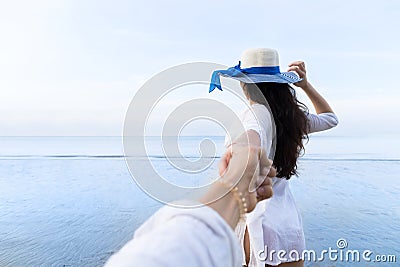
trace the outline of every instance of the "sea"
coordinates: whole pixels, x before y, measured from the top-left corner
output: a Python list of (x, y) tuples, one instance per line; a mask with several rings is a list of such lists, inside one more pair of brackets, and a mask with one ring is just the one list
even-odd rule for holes
[[(101, 266), (133, 236), (135, 230), (158, 209), (164, 205), (143, 191), (132, 176), (124, 158), (122, 137), (0, 137), (0, 266)], [(299, 176), (291, 179), (291, 188), (303, 219), (307, 249), (315, 252), (317, 257), (306, 261), (304, 266), (400, 266), (400, 136), (338, 136), (312, 135), (306, 145), (306, 149), (298, 163)], [(217, 176), (217, 161), (223, 150), (224, 138), (219, 136), (180, 136), (178, 142), (183, 159), (195, 160), (201, 156), (201, 143), (205, 140), (215, 146), (211, 164), (204, 172), (197, 173), (183, 172), (173, 166), (163, 150), (163, 140), (157, 137), (146, 137), (146, 153), (157, 172), (166, 177), (175, 177), (173, 182), (187, 185), (204, 183)], [(348, 251), (358, 251), (360, 258), (352, 257)]]

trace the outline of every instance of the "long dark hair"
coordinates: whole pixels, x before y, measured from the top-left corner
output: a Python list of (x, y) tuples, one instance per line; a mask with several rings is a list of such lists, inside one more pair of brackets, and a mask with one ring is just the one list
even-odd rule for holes
[(255, 102), (266, 105), (266, 101), (272, 113), (276, 127), (276, 149), (274, 159), (274, 164), (277, 170), (277, 177), (284, 177), (289, 180), (291, 176), (297, 175), (297, 159), (304, 150), (303, 139), (308, 139), (308, 128), (309, 126), (307, 118), (308, 110), (304, 104), (297, 100), (295, 90), (289, 84), (281, 83), (258, 83), (256, 84), (244, 84), (243, 89), (250, 99)]

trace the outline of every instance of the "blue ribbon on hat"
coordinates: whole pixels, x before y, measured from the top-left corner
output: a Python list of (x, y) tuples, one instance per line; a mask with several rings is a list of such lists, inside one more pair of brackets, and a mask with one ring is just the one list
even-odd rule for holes
[(243, 69), (240, 67), (241, 63), (239, 60), (239, 64), (226, 70), (217, 70), (213, 72), (211, 79), (209, 91), (210, 93), (216, 88), (217, 88), (222, 91), (222, 88), (220, 79), (220, 75), (222, 75), (232, 77), (238, 77), (245, 76), (248, 74), (265, 74), (272, 75), (279, 74), (280, 70), (279, 66), (261, 67), (257, 67), (245, 68)]

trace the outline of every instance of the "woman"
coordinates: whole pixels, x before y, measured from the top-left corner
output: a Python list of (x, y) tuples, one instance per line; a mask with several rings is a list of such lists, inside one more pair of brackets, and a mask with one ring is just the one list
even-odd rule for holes
[[(332, 109), (327, 102), (308, 81), (304, 62), (298, 61), (291, 63), (287, 72), (280, 72), (278, 54), (276, 50), (264, 48), (260, 49), (250, 49), (244, 52), (238, 66), (225, 70), (217, 71), (213, 73), (210, 92), (216, 87), (222, 90), (219, 75), (233, 78), (240, 81), (245, 95), (250, 102), (251, 108), (243, 112), (242, 121), (245, 131), (254, 130), (259, 134), (249, 142), (255, 145), (260, 145), (268, 151), (272, 145), (276, 129), (276, 142), (274, 164), (277, 170), (277, 175), (273, 180), (273, 188), (274, 196), (269, 200), (261, 202), (247, 217), (246, 221), (238, 225), (236, 232), (243, 246), (243, 265), (252, 266), (303, 266), (302, 253), (305, 248), (305, 241), (301, 217), (289, 187), (289, 180), (293, 175), (297, 175), (297, 159), (304, 149), (303, 140), (308, 138), (309, 133), (326, 130), (336, 126), (338, 121)], [(312, 102), (317, 114), (309, 114), (306, 106), (298, 101), (294, 89), (290, 86), (291, 82), (302, 89)], [(275, 129), (272, 122), (275, 121)]]

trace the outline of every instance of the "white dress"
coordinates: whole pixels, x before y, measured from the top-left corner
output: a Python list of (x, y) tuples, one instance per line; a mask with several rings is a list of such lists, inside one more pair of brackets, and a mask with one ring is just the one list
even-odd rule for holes
[[(290, 189), (290, 182), (284, 178), (279, 178), (275, 177), (273, 179), (273, 198), (260, 202), (252, 212), (247, 215), (246, 221), (240, 221), (235, 231), (243, 247), (245, 229), (248, 228), (250, 243), (250, 261), (248, 266), (252, 266), (263, 267), (267, 264), (275, 266), (285, 262), (295, 261), (301, 259), (302, 250), (305, 250), (305, 241), (301, 217)], [(265, 149), (268, 156), (272, 140), (272, 128), (271, 115), (269, 111), (264, 105), (258, 104), (252, 104), (250, 109), (246, 110), (242, 115), (241, 119), (245, 130), (254, 130), (259, 134), (261, 142), (261, 146)], [(320, 114), (307, 114), (310, 127), (310, 133), (329, 129), (337, 125), (338, 120), (334, 113), (324, 113)], [(245, 258), (244, 249), (242, 249), (243, 265), (245, 265)], [(226, 137), (225, 142), (226, 146), (230, 145), (230, 140)], [(285, 251), (286, 255), (281, 254), (278, 258), (278, 252), (281, 250)]]

